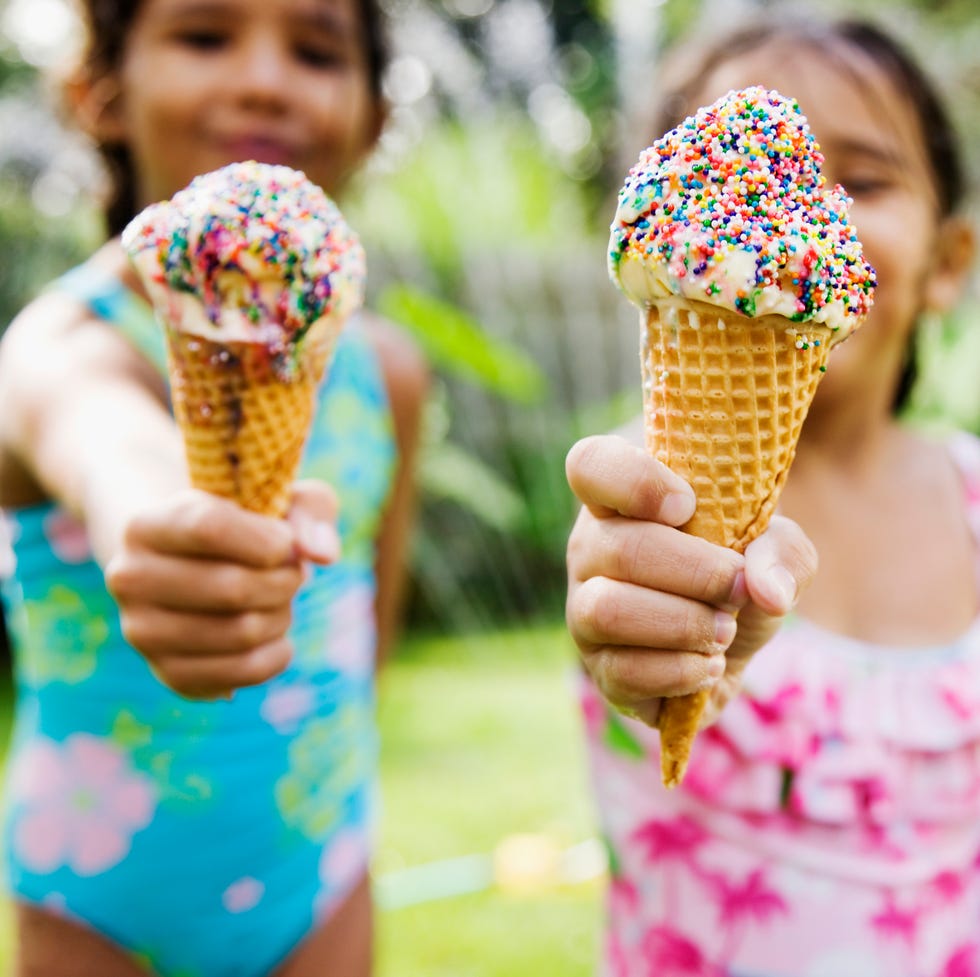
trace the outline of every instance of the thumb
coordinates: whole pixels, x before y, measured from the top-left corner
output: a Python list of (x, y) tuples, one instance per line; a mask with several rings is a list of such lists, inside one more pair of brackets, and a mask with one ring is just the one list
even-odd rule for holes
[(297, 554), (300, 559), (326, 565), (337, 561), (341, 554), (341, 541), (336, 525), (339, 503), (335, 492), (327, 483), (314, 480), (304, 480), (294, 483), (291, 505), (286, 518), (294, 532)]
[(746, 548), (745, 563), (746, 586), (751, 600), (769, 615), (780, 617), (786, 615), (795, 604), (799, 596), (812, 580), (817, 570), (818, 559), (814, 546), (796, 523), (784, 517), (772, 517), (768, 530)]
[(769, 528), (746, 548), (745, 555), (745, 586), (749, 600), (739, 611), (737, 635), (726, 653), (730, 670), (740, 671), (756, 651), (771, 639), (803, 591), (811, 582), (817, 570), (817, 554), (813, 545), (796, 523), (784, 517), (772, 517)]

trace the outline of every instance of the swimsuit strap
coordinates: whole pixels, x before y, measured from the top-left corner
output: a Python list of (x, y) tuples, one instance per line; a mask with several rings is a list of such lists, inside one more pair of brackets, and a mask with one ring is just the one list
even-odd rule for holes
[(150, 305), (129, 289), (114, 275), (88, 262), (78, 266), (54, 281), (51, 288), (71, 296), (87, 306), (95, 315), (116, 327), (163, 375), (167, 376), (167, 355), (164, 334)]

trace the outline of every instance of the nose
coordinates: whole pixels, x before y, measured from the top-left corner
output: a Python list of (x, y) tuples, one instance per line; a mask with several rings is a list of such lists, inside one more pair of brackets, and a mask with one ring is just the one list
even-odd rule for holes
[(242, 41), (236, 67), (239, 99), (244, 105), (262, 107), (278, 107), (287, 100), (290, 82), (290, 64), (288, 53), (281, 42), (270, 32), (256, 29)]

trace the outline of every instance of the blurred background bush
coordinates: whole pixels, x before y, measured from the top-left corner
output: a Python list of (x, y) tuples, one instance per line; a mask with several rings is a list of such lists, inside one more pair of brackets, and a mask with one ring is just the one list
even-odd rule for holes
[[(383, 0), (392, 20), (395, 55), (384, 87), (392, 105), (391, 123), (363, 181), (354, 187), (345, 208), (369, 247), (371, 304), (418, 334), (439, 375), (428, 413), (421, 522), (413, 557), (412, 626), (453, 632), (559, 615), (564, 587), (563, 544), (573, 510), (563, 477), (563, 454), (578, 436), (620, 423), (639, 408), (634, 313), (605, 280), (604, 249), (613, 196), (625, 167), (652, 135), (630, 126), (638, 101), (649, 99), (648, 73), (663, 46), (701, 22), (720, 26), (759, 11), (784, 12), (798, 5), (768, 0)], [(44, 80), (69, 57), (78, 35), (69, 0), (5, 0), (0, 23), (0, 329), (44, 282), (86, 253), (100, 233), (94, 207), (100, 176), (83, 141), (59, 124)], [(953, 102), (976, 172), (980, 131), (980, 23), (973, 0), (854, 0), (822, 3), (821, 8), (882, 19), (922, 56)], [(945, 372), (942, 385), (927, 376), (915, 403), (930, 418), (950, 413), (974, 427), (978, 412), (977, 355), (963, 356), (959, 322), (928, 338), (927, 362)]]

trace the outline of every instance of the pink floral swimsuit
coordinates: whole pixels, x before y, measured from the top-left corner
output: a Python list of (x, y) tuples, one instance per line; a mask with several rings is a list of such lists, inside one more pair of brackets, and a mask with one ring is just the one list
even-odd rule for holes
[[(746, 674), (744, 694), (729, 704), (717, 723), (698, 737), (684, 785), (669, 793), (660, 784), (657, 733), (610, 710), (587, 681), (583, 681), (583, 708), (600, 812), (612, 859), (604, 977), (980, 977), (980, 616), (960, 639), (946, 647), (896, 650), (843, 637), (796, 618), (754, 658)], [(949, 445), (964, 477), (967, 518), (980, 538), (980, 441), (958, 434)]]

